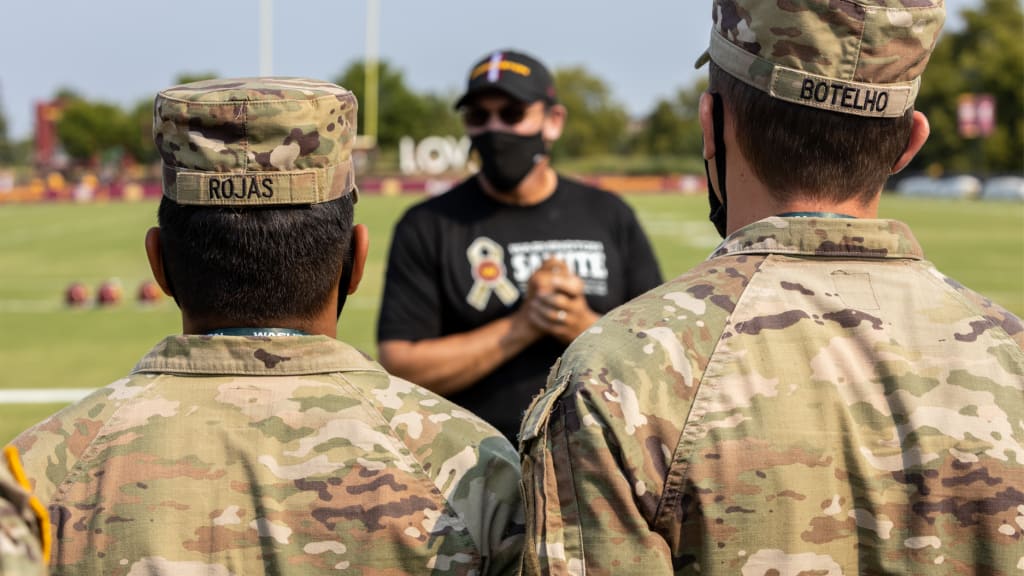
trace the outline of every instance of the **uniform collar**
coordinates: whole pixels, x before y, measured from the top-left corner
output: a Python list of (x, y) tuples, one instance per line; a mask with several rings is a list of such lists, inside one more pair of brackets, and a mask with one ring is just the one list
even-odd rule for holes
[(924, 259), (923, 251), (907, 225), (899, 221), (880, 219), (848, 219), (805, 217), (781, 217), (773, 216), (750, 224), (730, 234), (713, 253), (711, 257), (742, 254), (782, 254), (869, 259)]
[(252, 375), (285, 376), (350, 371), (383, 371), (382, 367), (360, 351), (345, 343), (326, 336), (287, 336), (281, 337), (243, 336), (178, 335), (168, 337), (156, 345), (134, 368), (133, 373), (164, 373), (206, 375)]

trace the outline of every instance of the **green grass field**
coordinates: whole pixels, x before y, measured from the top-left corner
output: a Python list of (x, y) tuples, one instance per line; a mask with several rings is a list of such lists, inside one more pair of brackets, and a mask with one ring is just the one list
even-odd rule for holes
[[(126, 374), (136, 362), (161, 337), (181, 331), (177, 310), (170, 300), (145, 308), (135, 303), (137, 285), (150, 277), (142, 244), (145, 230), (156, 223), (156, 202), (78, 205), (50, 204), (0, 206), (0, 367), (0, 388), (90, 388), (102, 386)], [(1024, 316), (1024, 204), (885, 197), (880, 216), (910, 222), (929, 259), (947, 273), (1017, 313)], [(665, 278), (677, 275), (704, 258), (719, 240), (708, 220), (705, 198), (674, 195), (640, 195), (626, 197), (636, 210), (653, 243)], [(364, 196), (357, 205), (356, 218), (371, 229), (371, 254), (361, 290), (351, 298), (341, 321), (339, 337), (374, 355), (374, 332), (391, 227), (404, 208), (421, 199), (414, 196), (386, 197)], [(71, 281), (82, 281), (94, 292), (99, 283), (114, 276), (122, 280), (126, 300), (116, 308), (69, 310), (62, 306), (63, 291)], [(59, 408), (60, 404), (15, 404), (0, 406), (0, 441), (5, 442), (22, 430)]]

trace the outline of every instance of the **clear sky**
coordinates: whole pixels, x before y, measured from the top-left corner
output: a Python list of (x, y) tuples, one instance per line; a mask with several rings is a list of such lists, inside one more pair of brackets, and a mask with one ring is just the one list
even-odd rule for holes
[[(697, 79), (692, 64), (706, 46), (710, 25), (709, 0), (520, 0), (497, 2), (490, 0), (379, 0), (379, 55), (404, 71), (408, 84), (415, 90), (454, 94), (460, 91), (471, 63), (494, 49), (510, 47), (533, 53), (553, 68), (580, 64), (609, 83), (615, 98), (636, 116), (648, 112), (659, 98), (666, 97)], [(32, 130), (34, 102), (50, 98), (64, 86), (89, 98), (127, 105), (150, 98), (181, 74), (211, 72), (221, 76), (253, 76), (259, 73), (260, 0), (175, 0), (167, 3), (148, 0), (5, 0), (0, 11), (0, 108), (8, 117), (10, 137), (25, 138)], [(273, 74), (332, 80), (350, 63), (365, 56), (367, 0), (273, 0)], [(948, 28), (960, 27), (959, 11), (980, 5), (980, 0), (947, 0)]]

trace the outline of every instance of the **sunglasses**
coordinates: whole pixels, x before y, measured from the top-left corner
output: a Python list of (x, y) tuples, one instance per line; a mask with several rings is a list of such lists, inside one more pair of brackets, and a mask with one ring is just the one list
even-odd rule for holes
[[(463, 120), (468, 127), (480, 127), (487, 124), (492, 114), (492, 111), (478, 106), (469, 105), (462, 108), (462, 114)], [(513, 126), (522, 121), (526, 114), (527, 109), (527, 105), (519, 104), (508, 104), (495, 111), (502, 123), (508, 126)]]

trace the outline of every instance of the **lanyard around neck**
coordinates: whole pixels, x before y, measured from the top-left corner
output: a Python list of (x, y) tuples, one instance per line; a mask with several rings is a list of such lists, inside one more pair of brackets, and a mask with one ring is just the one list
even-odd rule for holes
[(304, 336), (309, 334), (298, 330), (282, 328), (225, 328), (215, 330), (207, 333), (207, 335), (216, 336), (240, 336), (263, 337), (290, 336)]

